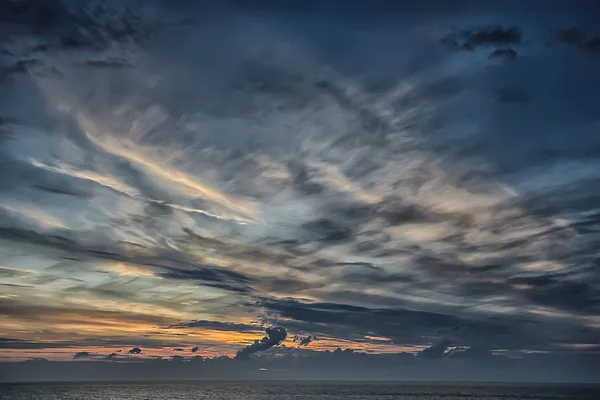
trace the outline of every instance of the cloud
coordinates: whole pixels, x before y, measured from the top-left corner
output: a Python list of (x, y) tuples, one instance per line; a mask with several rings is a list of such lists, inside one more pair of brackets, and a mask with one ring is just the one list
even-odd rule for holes
[(79, 198), (90, 198), (92, 194), (72, 190), (55, 187), (48, 186), (44, 185), (33, 185), (31, 186), (39, 190), (54, 194), (64, 195), (71, 196)]
[(560, 43), (572, 46), (582, 51), (591, 52), (600, 52), (600, 36), (596, 37), (586, 38), (585, 32), (583, 30), (575, 28), (571, 28), (567, 29), (559, 29), (554, 31), (553, 35), (555, 40)]
[[(338, 369), (348, 360), (385, 364), (395, 357), (369, 357), (359, 351), (410, 351), (447, 338), (462, 349), (561, 351), (561, 345), (588, 345), (599, 337), (593, 322), (598, 315), (597, 234), (600, 222), (596, 208), (598, 202), (597, 127), (595, 59), (541, 43), (548, 23), (569, 24), (581, 17), (575, 7), (539, 7), (538, 20), (523, 20), (512, 6), (492, 15), (473, 11), (467, 2), (459, 18), (454, 3), (434, 13), (406, 12), (406, 5), (393, 5), (365, 20), (361, 4), (336, 13), (336, 32), (329, 34), (329, 17), (313, 9), (310, 24), (291, 10), (263, 13), (246, 4), (265, 24), (247, 23), (233, 3), (221, 14), (194, 4), (154, 2), (122, 7), (112, 3), (89, 14), (76, 2), (51, 1), (49, 6), (12, 1), (0, 18), (10, 32), (0, 44), (5, 74), (0, 84), (1, 112), (20, 122), (4, 124), (0, 150), (0, 204), (13, 206), (0, 213), (1, 275), (4, 279), (0, 310), (12, 327), (4, 335), (21, 339), (2, 343), (29, 356), (37, 349), (65, 347), (67, 355), (92, 343), (129, 347), (141, 346), (150, 358), (154, 349), (190, 348), (200, 330), (218, 331), (198, 342), (204, 354), (234, 354), (245, 338), (266, 326), (282, 326), (301, 337), (326, 337), (321, 343), (291, 348), (296, 353), (332, 345), (356, 350), (316, 356), (304, 364), (330, 362)], [(561, 32), (553, 41), (590, 53), (594, 47), (594, 33)], [(185, 23), (185, 41), (179, 41), (182, 17), (201, 14), (230, 24)], [(23, 332), (42, 325), (57, 330), (52, 339), (36, 339)], [(460, 26), (443, 40), (452, 50), (474, 50), (449, 53), (438, 44), (438, 28), (451, 25)], [(98, 336), (71, 339), (74, 323)], [(39, 73), (59, 69), (62, 79)], [(476, 61), (479, 56), (514, 63)], [(288, 350), (275, 346), (259, 356)], [(28, 274), (32, 265), (49, 271)], [(283, 35), (277, 27), (295, 26)], [(236, 27), (223, 35), (223, 25)]]
[(189, 350), (193, 353), (195, 353), (199, 350), (199, 346), (195, 346)]
[(200, 328), (207, 329), (224, 331), (243, 332), (253, 332), (264, 329), (259, 325), (254, 325), (237, 323), (229, 322), (209, 321), (205, 320), (196, 320), (188, 322), (174, 324), (169, 326), (169, 328)]
[(173, 351), (177, 351), (180, 352), (185, 350), (182, 348), (173, 348)]
[(518, 27), (511, 27), (505, 28), (501, 26), (489, 26), (484, 28), (476, 28), (469, 30), (462, 30), (451, 33), (442, 38), (442, 43), (454, 49), (461, 50), (473, 50), (478, 47), (485, 46), (501, 46), (521, 44), (523, 34)]
[(142, 349), (138, 347), (135, 347), (131, 349), (128, 352), (128, 354), (140, 354), (142, 353)]
[(89, 352), (85, 351), (81, 351), (74, 354), (73, 359), (76, 359), (89, 358), (93, 357), (93, 354)]
[(267, 335), (260, 340), (255, 340), (254, 343), (237, 352), (236, 359), (244, 359), (253, 354), (259, 352), (267, 350), (274, 346), (280, 345), (287, 337), (287, 332), (285, 328), (281, 327), (273, 327), (265, 329)]
[(309, 335), (305, 337), (301, 337), (301, 336), (296, 335), (293, 337), (293, 341), (298, 343), (298, 346), (307, 346), (314, 340), (316, 340), (313, 336)]
[(23, 270), (10, 268), (2, 267), (0, 267), (0, 277), (7, 278), (13, 278), (27, 276), (31, 274), (31, 272)]
[(512, 48), (508, 47), (506, 48), (502, 48), (496, 49), (493, 51), (488, 55), (488, 59), (492, 60), (493, 59), (500, 59), (506, 61), (514, 61), (518, 58), (518, 53)]

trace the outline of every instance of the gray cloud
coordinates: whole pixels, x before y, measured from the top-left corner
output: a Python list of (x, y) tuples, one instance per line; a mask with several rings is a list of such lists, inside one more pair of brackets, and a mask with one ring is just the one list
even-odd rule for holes
[(472, 50), (481, 46), (501, 46), (521, 44), (523, 34), (518, 27), (511, 27), (505, 28), (501, 26), (490, 26), (483, 28), (477, 28), (470, 30), (462, 30), (449, 34), (442, 39), (442, 43), (456, 49), (463, 50)]
[(287, 332), (285, 328), (281, 327), (273, 327), (265, 329), (267, 335), (260, 340), (255, 340), (254, 343), (237, 352), (236, 359), (244, 359), (255, 353), (267, 350), (274, 346), (278, 346), (285, 340), (287, 336)]
[(128, 354), (140, 354), (142, 353), (142, 349), (138, 347), (135, 347), (131, 349), (128, 352)]
[[(367, 13), (359, 6), (336, 14), (337, 30), (330, 34), (331, 16), (314, 9), (309, 20), (273, 9), (268, 14), (244, 4), (267, 30), (258, 29), (235, 4), (224, 5), (217, 24), (203, 20), (181, 24), (182, 15), (218, 15), (196, 4), (109, 5), (89, 13), (76, 2), (10, 2), (0, 5), (0, 19), (10, 41), (2, 39), (1, 119), (0, 164), (0, 238), (3, 243), (0, 275), (11, 282), (0, 284), (9, 293), (0, 300), (2, 314), (31, 323), (49, 323), (66, 313), (74, 319), (122, 319), (170, 329), (199, 328), (250, 333), (263, 328), (251, 324), (192, 319), (201, 312), (208, 319), (235, 321), (242, 316), (263, 325), (280, 325), (304, 339), (320, 335), (373, 346), (376, 335), (387, 339), (386, 345), (427, 346), (449, 340), (460, 346), (435, 362), (460, 361), (477, 352), (533, 350), (560, 352), (563, 346), (589, 345), (600, 336), (590, 322), (599, 315), (599, 277), (597, 271), (598, 227), (598, 143), (595, 70), (595, 37), (583, 28), (557, 31), (553, 40), (580, 50), (568, 55), (559, 47), (541, 44), (550, 23), (569, 27), (584, 15), (578, 7), (540, 7), (538, 21), (527, 20), (516, 8), (497, 5), (495, 12), (471, 12), (469, 4), (447, 6), (452, 14), (415, 12), (410, 5), (389, 5)], [(160, 316), (58, 305), (72, 296), (143, 304), (184, 315), (181, 322)], [(191, 344), (136, 337), (104, 339), (125, 346), (188, 348)], [(42, 342), (15, 339), (3, 343), (8, 348), (37, 349), (76, 345), (78, 341)], [(368, 356), (341, 351), (314, 358), (340, 366), (342, 359), (371, 360)], [(41, 273), (18, 272), (23, 253), (39, 259), (35, 265), (54, 265)], [(456, 52), (445, 51), (436, 38), (447, 25), (459, 26), (442, 41)], [(519, 63), (477, 62), (480, 53), (489, 58)], [(222, 26), (236, 27), (224, 36)], [(42, 295), (54, 301), (38, 304)], [(66, 298), (56, 296), (58, 286)]]
[(493, 51), (488, 55), (488, 59), (502, 59), (506, 61), (513, 61), (517, 59), (518, 55), (518, 53), (512, 48), (508, 47), (506, 48), (502, 48), (496, 49)]
[(74, 354), (73, 359), (79, 359), (90, 358), (94, 356), (92, 353), (85, 351), (81, 351), (83, 352), (78, 352)]
[(574, 28), (567, 29), (559, 29), (554, 32), (554, 38), (557, 42), (568, 45), (572, 46), (580, 50), (588, 52), (600, 52), (600, 37), (595, 37), (587, 38), (585, 33), (582, 29)]
[(194, 321), (186, 322), (170, 325), (169, 328), (201, 328), (217, 330), (224, 331), (247, 332), (251, 332), (264, 329), (261, 326), (228, 322), (224, 322), (201, 320), (196, 320)]

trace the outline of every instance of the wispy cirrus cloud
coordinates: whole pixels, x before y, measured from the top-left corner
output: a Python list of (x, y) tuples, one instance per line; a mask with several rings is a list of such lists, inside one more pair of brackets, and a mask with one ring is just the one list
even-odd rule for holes
[[(290, 6), (290, 16), (276, 9), (268, 15), (247, 5), (229, 4), (205, 11), (221, 23), (179, 23), (185, 14), (201, 14), (196, 5), (168, 6), (154, 2), (140, 8), (119, 6), (92, 25), (89, 12), (71, 3), (47, 17), (49, 23), (34, 30), (31, 21), (44, 13), (47, 6), (10, 7), (11, 28), (27, 41), (3, 43), (2, 61), (22, 71), (3, 75), (0, 114), (20, 123), (4, 123), (0, 147), (0, 272), (10, 296), (1, 298), (4, 322), (11, 321), (8, 337), (39, 326), (58, 329), (65, 338), (75, 329), (99, 338), (130, 335), (125, 347), (154, 351), (200, 345), (201, 352), (234, 354), (272, 325), (284, 327), (291, 337), (320, 337), (308, 349), (358, 346), (366, 351), (424, 351), (422, 358), (443, 361), (493, 351), (559, 351), (561, 346), (591, 344), (598, 340), (599, 278), (597, 271), (598, 212), (598, 117), (595, 105), (595, 59), (579, 51), (566, 57), (563, 49), (543, 43), (552, 26), (568, 26), (579, 14), (577, 7), (564, 11), (563, 21), (531, 22), (509, 9), (456, 18), (454, 13), (401, 12), (391, 6), (359, 30), (350, 21), (362, 15), (353, 8), (339, 15), (339, 33), (324, 34), (330, 18), (316, 10), (311, 18), (314, 29)], [(592, 46), (594, 34), (564, 31), (553, 40), (582, 49)], [(60, 75), (22, 74), (35, 68), (58, 68)], [(149, 10), (159, 10), (165, 21), (156, 24)], [(101, 353), (95, 350), (69, 348), (69, 352)], [(235, 27), (224, 36), (222, 26)], [(184, 29), (189, 40), (179, 40)]]

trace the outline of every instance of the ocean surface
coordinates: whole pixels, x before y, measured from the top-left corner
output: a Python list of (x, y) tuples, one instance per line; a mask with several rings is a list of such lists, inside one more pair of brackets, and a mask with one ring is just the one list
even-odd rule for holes
[(204, 382), (200, 383), (93, 383), (0, 385), (0, 400), (72, 400), (76, 399), (95, 400), (159, 400), (186, 400), (190, 399), (225, 400), (310, 400), (314, 399), (341, 400), (390, 400), (394, 399), (421, 400), (497, 399), (546, 400), (558, 399), (565, 400), (596, 400), (600, 399), (600, 387), (582, 386), (534, 385), (481, 385), (406, 384), (376, 383), (361, 384), (319, 383), (282, 383), (266, 382), (258, 383), (236, 382), (221, 382), (215, 383)]

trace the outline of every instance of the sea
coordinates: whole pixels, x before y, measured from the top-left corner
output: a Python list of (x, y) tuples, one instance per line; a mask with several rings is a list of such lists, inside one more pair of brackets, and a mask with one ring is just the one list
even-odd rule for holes
[(395, 399), (412, 400), (432, 400), (436, 399), (453, 400), (497, 400), (515, 399), (526, 400), (600, 400), (600, 386), (534, 385), (465, 384), (365, 383), (251, 382), (199, 382), (197, 383), (65, 383), (43, 384), (0, 384), (0, 399), (5, 400), (167, 400), (314, 400), (391, 400)]

